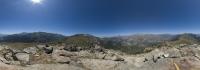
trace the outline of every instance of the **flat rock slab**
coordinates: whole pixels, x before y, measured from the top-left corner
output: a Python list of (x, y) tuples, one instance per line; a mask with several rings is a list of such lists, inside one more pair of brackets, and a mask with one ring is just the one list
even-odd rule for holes
[(20, 66), (9, 65), (3, 64), (0, 63), (0, 70), (87, 70), (76, 66), (75, 66), (64, 64), (40, 64), (32, 65), (24, 67)]

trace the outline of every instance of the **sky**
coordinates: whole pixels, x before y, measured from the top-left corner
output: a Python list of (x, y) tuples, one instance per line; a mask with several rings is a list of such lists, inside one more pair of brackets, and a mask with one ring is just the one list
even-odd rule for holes
[(47, 32), (58, 33), (66, 35), (78, 34), (80, 33), (97, 35), (102, 36), (119, 35), (123, 35), (141, 33), (151, 33), (155, 34), (166, 33), (200, 33), (200, 1), (198, 0), (44, 0), (40, 3), (37, 4), (30, 1), (32, 0), (0, 0), (0, 33), (7, 34), (11, 34), (23, 32)]

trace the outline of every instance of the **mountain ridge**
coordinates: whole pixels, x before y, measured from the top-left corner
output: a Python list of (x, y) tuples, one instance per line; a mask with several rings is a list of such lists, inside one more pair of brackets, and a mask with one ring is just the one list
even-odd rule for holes
[(9, 35), (4, 36), (0, 38), (0, 42), (8, 42), (12, 43), (16, 42), (29, 43), (45, 43), (59, 44), (63, 44), (67, 46), (74, 47), (86, 47), (84, 48), (92, 47), (96, 45), (102, 46), (103, 47), (107, 49), (111, 49), (118, 50), (132, 54), (143, 53), (147, 47), (153, 49), (158, 47), (174, 45), (183, 44), (199, 44), (200, 40), (200, 35), (198, 34), (187, 33), (174, 35), (168, 34), (146, 34), (138, 35), (121, 36), (109, 37), (105, 37), (103, 38), (88, 34), (77, 34), (70, 36), (66, 36), (59, 34), (50, 33), (44, 32), (39, 32), (27, 33), (26, 32), (22, 33)]
[(51, 42), (48, 40), (53, 40), (51, 41), (59, 39), (66, 37), (64, 35), (51, 33), (43, 32), (36, 32), (28, 33), (24, 32), (22, 33), (14, 34), (3, 36), (1, 41), (4, 42), (37, 42), (35, 41), (40, 42), (46, 42), (44, 41)]

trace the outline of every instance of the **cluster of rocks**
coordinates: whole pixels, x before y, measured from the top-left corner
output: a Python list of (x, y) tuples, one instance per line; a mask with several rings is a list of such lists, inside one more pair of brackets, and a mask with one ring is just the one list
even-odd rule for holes
[(197, 58), (198, 60), (200, 57), (200, 46), (196, 45), (184, 45), (186, 46), (182, 46), (178, 48), (173, 47), (175, 48), (164, 47), (156, 49), (149, 53), (143, 56), (145, 56), (144, 62), (148, 61), (149, 60), (153, 60), (155, 62), (159, 60), (160, 59), (171, 58), (175, 58), (188, 57), (188, 56)]
[(16, 49), (12, 49), (7, 46), (3, 45), (4, 46), (0, 46), (1, 47), (0, 52), (0, 59), (3, 63), (8, 64), (16, 65), (23, 64), (28, 64), (30, 58), (30, 54), (29, 54), (24, 51), (23, 51)]
[(24, 64), (22, 65), (40, 64), (52, 63), (69, 64), (80, 64), (80, 60), (83, 59), (98, 59), (107, 60), (120, 61), (124, 61), (124, 59), (120, 55), (113, 53), (108, 50), (104, 49), (99, 46), (96, 46), (93, 48), (81, 50), (81, 48), (79, 47), (74, 48), (70, 47), (66, 48), (67, 47), (58, 47), (47, 45), (38, 45), (34, 47), (23, 48), (25, 49), (21, 50), (9, 48), (6, 46), (1, 46), (1, 51), (0, 49), (1, 55), (1, 61), (7, 64), (15, 65)]
[(124, 61), (124, 60), (121, 55), (117, 54), (113, 53), (115, 52), (110, 52), (110, 50), (103, 49), (103, 48), (99, 46), (95, 46), (95, 47), (87, 49), (84, 49), (80, 47), (59, 47), (58, 49), (54, 49), (52, 53), (52, 57), (56, 62), (63, 63), (69, 63), (75, 61), (77, 62), (78, 61), (82, 59), (100, 59), (105, 60), (120, 61)]
[[(148, 53), (141, 54), (135, 55), (130, 55), (115, 51), (102, 48), (100, 46), (96, 46), (92, 48), (88, 49), (83, 49), (80, 47), (72, 48), (64, 46), (60, 46), (40, 45), (36, 45), (38, 46), (25, 48), (21, 50), (13, 49), (6, 46), (0, 46), (0, 58), (1, 62), (0, 65), (0, 69), (5, 68), (7, 68), (3, 70), (67, 70), (65, 69), (74, 70), (177, 70), (178, 67), (181, 70), (200, 70), (200, 46), (198, 45), (187, 45), (179, 47), (166, 47), (158, 48)], [(16, 65), (26, 65), (25, 67), (19, 66)]]
[(177, 66), (180, 70), (198, 70), (200, 69), (199, 65), (200, 67), (200, 58), (199, 60), (200, 56), (199, 57), (200, 53), (200, 46), (198, 45), (186, 45), (184, 46), (176, 48), (178, 47), (166, 47), (158, 48), (148, 53), (142, 54), (137, 55), (135, 59), (135, 57), (131, 59), (127, 59), (130, 61), (135, 62), (132, 64), (135, 64), (135, 68), (132, 69), (139, 70), (179, 70), (175, 67)]

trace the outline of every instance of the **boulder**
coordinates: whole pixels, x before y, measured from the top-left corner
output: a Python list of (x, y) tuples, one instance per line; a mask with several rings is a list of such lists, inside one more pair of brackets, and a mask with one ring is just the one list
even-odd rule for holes
[(115, 61), (123, 61), (125, 60), (121, 57), (116, 55), (112, 57), (112, 60)]
[(30, 54), (36, 54), (37, 52), (37, 48), (35, 47), (27, 47), (29, 48), (25, 48), (23, 51)]
[(51, 54), (53, 51), (53, 47), (51, 46), (45, 45), (47, 46), (43, 47), (43, 50), (46, 52), (44, 53)]
[(64, 50), (54, 50), (52, 54), (52, 58), (56, 61), (54, 62), (63, 63), (69, 64), (71, 60), (70, 57), (74, 56), (76, 55), (72, 53)]
[(45, 47), (47, 46), (45, 45), (38, 45), (36, 46), (38, 49), (42, 49), (41, 50)]
[(17, 59), (17, 60), (22, 61), (29, 62), (29, 58), (30, 60), (29, 55), (30, 54), (24, 53), (16, 53), (15, 55)]

